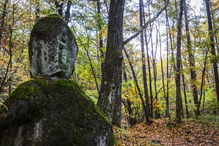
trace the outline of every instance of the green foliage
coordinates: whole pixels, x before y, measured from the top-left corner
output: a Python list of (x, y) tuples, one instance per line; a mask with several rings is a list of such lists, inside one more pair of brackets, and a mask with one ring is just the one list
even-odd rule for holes
[(86, 95), (87, 95), (92, 99), (95, 104), (96, 104), (98, 100), (98, 95), (99, 97), (97, 90), (87, 90), (85, 91)]
[(195, 116), (191, 118), (188, 119), (188, 121), (190, 121), (204, 124), (209, 125), (210, 125), (215, 128), (219, 128), (219, 121), (218, 123), (219, 119), (219, 115), (206, 114), (204, 115), (197, 116), (199, 117), (197, 119)]
[(7, 106), (2, 102), (4, 102), (1, 97), (0, 95), (0, 112), (3, 113), (7, 110), (8, 110)]

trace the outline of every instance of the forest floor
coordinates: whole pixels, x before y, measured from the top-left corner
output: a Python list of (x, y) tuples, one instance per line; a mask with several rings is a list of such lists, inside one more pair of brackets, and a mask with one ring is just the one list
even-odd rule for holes
[(123, 123), (122, 128), (120, 128), (114, 127), (114, 133), (116, 140), (116, 146), (124, 145), (127, 146), (136, 146), (165, 145), (169, 146), (176, 145), (208, 145), (206, 146), (213, 145), (219, 145), (219, 132), (218, 128), (211, 126), (213, 125), (208, 125), (195, 122), (183, 121), (183, 123), (179, 124), (178, 124), (174, 122), (169, 122), (168, 120), (164, 119), (160, 119), (158, 120), (154, 120), (153, 124), (149, 126), (147, 124), (143, 123), (139, 123), (130, 128), (123, 128), (128, 126), (124, 126), (124, 121)]

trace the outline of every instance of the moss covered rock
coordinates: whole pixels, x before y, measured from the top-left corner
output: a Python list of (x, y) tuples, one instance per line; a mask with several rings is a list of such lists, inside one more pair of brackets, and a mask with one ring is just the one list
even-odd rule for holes
[(68, 26), (62, 18), (57, 14), (52, 14), (45, 17), (41, 18), (34, 26), (31, 32), (29, 47), (30, 69), (31, 77), (35, 78), (38, 77), (43, 77), (60, 78), (69, 79), (74, 71), (75, 67), (75, 63), (77, 58), (78, 48), (75, 38), (72, 32)]
[(5, 103), (8, 107), (8, 111), (0, 115), (0, 145), (66, 145), (113, 145), (114, 142), (112, 126), (103, 113), (99, 111), (93, 102), (81, 89), (74, 81), (62, 79), (54, 80), (48, 80), (40, 79), (38, 80), (30, 80), (19, 85), (6, 101)]

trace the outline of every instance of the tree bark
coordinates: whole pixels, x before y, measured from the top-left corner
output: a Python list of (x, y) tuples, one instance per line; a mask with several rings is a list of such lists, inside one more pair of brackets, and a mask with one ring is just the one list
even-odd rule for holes
[(39, 17), (40, 13), (39, 15), (40, 11), (40, 9), (39, 0), (36, 1), (36, 5), (35, 16), (36, 14), (35, 18), (35, 22), (37, 22), (39, 20), (40, 16)]
[[(151, 71), (150, 63), (149, 50), (147, 36), (146, 30), (144, 30), (145, 36), (146, 51), (147, 55), (148, 70), (149, 76), (149, 85), (150, 99), (150, 104), (149, 102), (150, 107), (149, 112), (150, 110), (149, 114), (150, 112), (150, 116), (153, 120), (153, 97), (152, 86)], [(143, 18), (144, 22), (144, 26), (146, 24), (145, 20), (145, 16)], [(143, 10), (143, 14), (145, 14), (144, 9)], [(145, 61), (146, 63), (146, 60)]]
[(178, 20), (177, 25), (178, 29), (177, 36), (177, 50), (176, 59), (177, 63), (176, 70), (176, 74), (175, 78), (176, 84), (176, 119), (178, 123), (182, 122), (182, 113), (183, 115), (182, 106), (182, 101), (181, 92), (180, 79), (181, 67), (180, 69), (181, 63), (181, 34), (182, 20), (184, 5), (184, 0), (180, 0), (180, 11)]
[(208, 26), (210, 41), (211, 51), (213, 63), (214, 74), (215, 82), (215, 86), (217, 97), (217, 101), (219, 101), (219, 84), (218, 71), (217, 60), (214, 58), (216, 57), (215, 46), (213, 33), (212, 24), (211, 15), (209, 3), (209, 0), (205, 0), (206, 4), (207, 15), (208, 19)]
[[(149, 104), (148, 89), (147, 84), (146, 69), (146, 61), (144, 47), (143, 33), (140, 34), (141, 46), (142, 62), (143, 80), (144, 90), (144, 91), (146, 102), (146, 106), (145, 108), (147, 109), (144, 109), (145, 111), (147, 123), (150, 124), (149, 115)], [(143, 25), (143, 20), (142, 22), (143, 14), (142, 16), (143, 12), (143, 0), (139, 0), (139, 7), (140, 11), (139, 9), (140, 15), (139, 14), (140, 20), (140, 27), (144, 26)]]
[[(198, 95), (196, 83), (196, 76), (195, 61), (194, 56), (192, 52), (192, 48), (190, 36), (189, 24), (188, 20), (187, 11), (186, 0), (185, 0), (184, 5), (185, 9), (184, 13), (185, 19), (186, 32), (187, 40), (187, 50), (189, 57), (188, 61), (189, 60), (190, 69), (191, 81), (191, 85), (193, 93), (193, 94), (194, 103), (197, 109), (198, 106)], [(201, 113), (196, 113), (199, 114)]]
[[(100, 4), (100, 0), (97, 0), (97, 15), (98, 13), (97, 19), (98, 29), (99, 33), (98, 31), (99, 35), (98, 34), (99, 38), (99, 48), (101, 55), (100, 53), (101, 61), (104, 57), (103, 45), (103, 41), (102, 37), (103, 39), (102, 30), (102, 25), (100, 20), (101, 20)], [(101, 63), (101, 70), (103, 73), (103, 65), (104, 65), (102, 60)]]
[[(166, 102), (166, 117), (170, 118), (169, 109), (169, 62), (168, 64), (169, 60), (169, 22), (167, 14), (167, 7), (165, 10), (166, 24), (166, 30), (167, 36), (166, 40), (167, 44), (167, 65), (166, 63), (167, 69), (166, 67), (167, 73), (167, 87)], [(164, 0), (165, 2), (166, 4), (166, 0)]]
[[(183, 88), (185, 101), (186, 111), (187, 118), (189, 118), (189, 114), (187, 100), (186, 87), (186, 86), (184, 73), (182, 73), (182, 74)], [(183, 71), (183, 66), (181, 62), (182, 69)], [(184, 115), (184, 114), (183, 113), (183, 115)]]
[[(201, 92), (200, 95), (197, 109), (196, 114), (196, 116), (200, 115), (200, 109), (202, 96), (204, 83), (205, 77), (205, 73), (206, 69), (207, 59), (208, 51), (206, 51), (204, 62), (204, 66), (202, 72), (201, 88), (201, 90), (200, 88)], [(203, 110), (204, 108), (204, 100), (203, 102)]]
[(0, 46), (1, 46), (2, 32), (2, 31), (4, 28), (5, 21), (6, 13), (7, 6), (8, 0), (5, 0), (3, 7), (4, 5), (3, 10), (1, 21), (0, 32)]
[(65, 20), (68, 25), (69, 22), (70, 14), (71, 2), (72, 4), (71, 0), (68, 0), (66, 12), (65, 10)]
[[(161, 52), (162, 44), (161, 46), (162, 42), (161, 39), (161, 35), (159, 31), (159, 35), (160, 41), (159, 39), (160, 45), (160, 55), (161, 65), (162, 79), (163, 89), (164, 95), (164, 99), (166, 99), (166, 104), (167, 102), (167, 100), (165, 87), (164, 74), (163, 64), (163, 60)], [(168, 45), (168, 34), (167, 36), (167, 47)], [(167, 109), (166, 111), (166, 117), (170, 117), (168, 116), (167, 115)], [(160, 27), (160, 22), (159, 25)], [(167, 48), (168, 50), (168, 47)]]
[(63, 9), (63, 3), (62, 1), (60, 5), (57, 0), (55, 0), (55, 4), (58, 11), (58, 13), (62, 18), (63, 11), (62, 13)]
[(123, 20), (124, 4), (124, 0), (111, 0), (110, 3), (109, 17), (108, 24), (108, 31), (107, 46), (105, 59), (102, 77), (102, 81), (101, 86), (100, 93), (97, 105), (106, 115), (112, 123), (113, 124), (119, 127), (121, 127), (121, 93), (122, 71), (122, 63), (123, 57), (122, 53), (123, 43)]

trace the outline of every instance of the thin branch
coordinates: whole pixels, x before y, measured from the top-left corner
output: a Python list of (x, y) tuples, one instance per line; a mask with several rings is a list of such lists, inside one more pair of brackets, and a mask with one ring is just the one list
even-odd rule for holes
[(168, 6), (169, 2), (169, 0), (168, 0), (164, 7), (153, 17), (155, 18), (153, 18), (146, 23), (145, 22), (144, 26), (141, 27), (137, 33), (136, 33), (132, 36), (127, 39), (123, 42), (123, 45), (125, 45), (131, 41), (131, 40), (135, 38), (140, 34), (146, 29), (148, 25), (155, 21), (166, 8)]
[(96, 86), (98, 93), (99, 95), (100, 92), (97, 81), (95, 71), (94, 73), (94, 68), (92, 64), (91, 59), (90, 57), (87, 49), (80, 38), (76, 33), (74, 29), (73, 28), (74, 32), (74, 33), (79, 40), (79, 41), (85, 50), (90, 64), (93, 75), (95, 80)]

